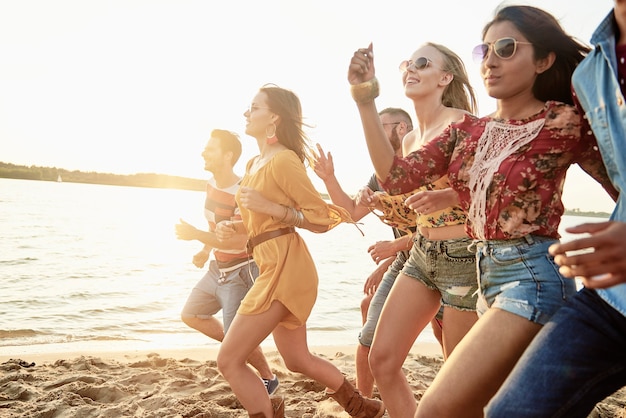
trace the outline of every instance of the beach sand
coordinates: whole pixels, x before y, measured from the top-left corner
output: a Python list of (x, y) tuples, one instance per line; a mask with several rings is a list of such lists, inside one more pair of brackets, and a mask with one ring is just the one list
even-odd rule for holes
[[(109, 351), (86, 353), (75, 352), (34, 354), (19, 358), (0, 356), (0, 417), (27, 417), (31, 418), (66, 417), (148, 417), (152, 418), (183, 417), (207, 418), (220, 417), (248, 417), (215, 366), (216, 348), (196, 348), (187, 350), (128, 351), (122, 352)], [(323, 386), (304, 376), (287, 370), (279, 354), (273, 348), (264, 348), (269, 363), (280, 380), (280, 386), (276, 394), (285, 397), (285, 416), (302, 418), (349, 417), (333, 400), (327, 397)], [(416, 344), (403, 366), (417, 400), (432, 381), (443, 361), (437, 344)], [(352, 381), (355, 375), (354, 356), (356, 347), (346, 346), (312, 347), (313, 352), (331, 361)], [(598, 405), (591, 417), (626, 417), (626, 390), (621, 390)]]

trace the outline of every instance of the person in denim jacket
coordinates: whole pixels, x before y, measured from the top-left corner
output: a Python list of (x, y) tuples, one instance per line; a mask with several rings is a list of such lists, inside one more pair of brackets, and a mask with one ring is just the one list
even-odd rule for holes
[[(624, 102), (626, 71), (626, 0), (616, 0), (614, 8), (597, 28), (591, 40), (594, 48), (578, 66), (572, 77), (575, 98), (583, 108), (586, 120), (596, 138), (608, 173), (615, 187), (620, 193), (616, 206), (608, 222), (583, 224), (566, 230), (571, 233), (589, 235), (567, 243), (553, 245), (549, 250), (565, 277), (581, 277), (584, 287), (559, 310), (538, 334), (506, 381), (486, 409), (486, 415), (490, 417), (587, 417), (597, 403), (626, 384), (626, 257), (626, 201), (623, 193), (626, 188), (626, 106)], [(592, 249), (592, 253), (578, 251)]]

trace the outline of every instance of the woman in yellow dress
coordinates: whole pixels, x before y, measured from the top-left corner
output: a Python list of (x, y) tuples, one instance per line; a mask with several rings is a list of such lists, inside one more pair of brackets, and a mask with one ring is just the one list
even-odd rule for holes
[(353, 222), (344, 209), (325, 202), (316, 190), (307, 175), (304, 162), (310, 159), (311, 151), (303, 127), (301, 106), (298, 98), (292, 91), (269, 85), (261, 88), (244, 114), (246, 118), (246, 134), (256, 138), (260, 153), (249, 161), (236, 198), (241, 212), (242, 222), (223, 222), (217, 226), (218, 237), (227, 238), (236, 231), (245, 230), (249, 237), (248, 248), (259, 267), (259, 276), (243, 301), (220, 348), (217, 359), (218, 367), (250, 417), (283, 417), (284, 406), (281, 398), (270, 399), (260, 379), (246, 363), (250, 353), (271, 334), (288, 370), (303, 374), (325, 385), (328, 393), (353, 417), (366, 418), (383, 416), (385, 409), (381, 401), (363, 398), (332, 363), (311, 353), (307, 345), (306, 322), (316, 300), (318, 279), (314, 262), (305, 243), (295, 228), (304, 228), (314, 232), (325, 232), (343, 222)]

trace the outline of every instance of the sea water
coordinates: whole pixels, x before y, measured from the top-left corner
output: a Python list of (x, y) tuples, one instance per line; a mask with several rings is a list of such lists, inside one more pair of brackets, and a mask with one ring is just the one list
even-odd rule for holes
[[(180, 311), (190, 291), (205, 272), (191, 265), (192, 256), (203, 246), (198, 241), (177, 241), (173, 226), (182, 218), (200, 228), (207, 227), (203, 215), (204, 192), (192, 191), (7, 179), (0, 180), (0, 355), (18, 355), (29, 352), (106, 350), (115, 348), (130, 349), (187, 348), (201, 346), (214, 347), (218, 344), (180, 322)], [(343, 224), (322, 235), (300, 230), (314, 258), (320, 279), (318, 298), (308, 322), (308, 341), (310, 346), (337, 345), (356, 345), (361, 324), (360, 305), (365, 280), (376, 266), (367, 253), (367, 248), (376, 241), (392, 239), (391, 229), (373, 216), (366, 216), (359, 227), (365, 236), (353, 225)], [(565, 216), (562, 226), (600, 219)], [(429, 325), (417, 339), (423, 342), (436, 342)], [(265, 344), (272, 344), (270, 336)]]

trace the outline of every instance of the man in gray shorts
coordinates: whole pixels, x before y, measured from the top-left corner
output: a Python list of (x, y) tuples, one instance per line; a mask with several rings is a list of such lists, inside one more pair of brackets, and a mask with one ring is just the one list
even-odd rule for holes
[[(209, 231), (200, 230), (182, 220), (176, 226), (176, 234), (179, 239), (188, 240), (198, 240), (204, 244), (203, 249), (193, 256), (193, 264), (200, 269), (209, 261), (209, 267), (207, 272), (192, 290), (182, 311), (181, 318), (184, 323), (213, 339), (222, 342), (243, 298), (252, 286), (258, 274), (258, 268), (251, 256), (246, 250), (247, 235), (240, 234), (226, 241), (218, 241), (215, 230), (217, 224), (224, 221), (228, 222), (241, 219), (235, 197), (241, 178), (232, 171), (241, 154), (241, 144), (236, 134), (229, 131), (214, 129), (202, 155), (205, 162), (205, 169), (214, 175), (207, 183), (204, 213), (209, 225)], [(270, 394), (275, 392), (279, 384), (278, 379), (271, 370), (259, 345), (247, 360), (258, 372)], [(222, 309), (223, 325), (214, 315)], [(208, 261), (212, 252), (213, 258)]]

